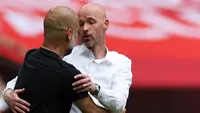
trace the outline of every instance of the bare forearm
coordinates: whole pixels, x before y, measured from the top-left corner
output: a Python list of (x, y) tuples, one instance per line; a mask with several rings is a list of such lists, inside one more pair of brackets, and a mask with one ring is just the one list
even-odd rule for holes
[(14, 89), (15, 85), (18, 77), (15, 77), (15, 78), (8, 82), (5, 89), (4, 88), (3, 95), (5, 92), (6, 91), (9, 89), (15, 90)]
[(82, 111), (84, 113), (111, 113), (109, 111), (103, 108), (97, 107), (95, 108), (89, 108)]
[(109, 111), (103, 108), (97, 106), (89, 96), (87, 97), (82, 99), (75, 102), (75, 103), (80, 110), (84, 113), (111, 113)]

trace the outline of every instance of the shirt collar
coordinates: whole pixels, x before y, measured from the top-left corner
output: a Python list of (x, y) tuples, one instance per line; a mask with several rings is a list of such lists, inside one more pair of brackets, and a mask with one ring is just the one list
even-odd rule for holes
[[(106, 46), (106, 56), (103, 58), (106, 60), (110, 62), (110, 63), (114, 63), (114, 61), (111, 53)], [(82, 44), (79, 51), (79, 55), (80, 55), (84, 53), (89, 54), (89, 52), (90, 50), (92, 54), (92, 51), (87, 48), (84, 44)]]
[(89, 50), (84, 44), (82, 44), (79, 51), (79, 55), (80, 55), (85, 52)]

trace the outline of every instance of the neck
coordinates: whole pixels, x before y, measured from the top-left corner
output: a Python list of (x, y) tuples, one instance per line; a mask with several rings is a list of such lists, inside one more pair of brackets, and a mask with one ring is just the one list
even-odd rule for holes
[(56, 46), (52, 46), (43, 44), (41, 47), (48, 50), (53, 52), (60, 56), (61, 60), (64, 56), (65, 52), (66, 51), (62, 48), (64, 47), (57, 46), (56, 48)]
[(95, 59), (101, 59), (105, 57), (106, 55), (106, 46), (104, 45), (97, 45), (91, 48), (88, 48), (93, 52)]

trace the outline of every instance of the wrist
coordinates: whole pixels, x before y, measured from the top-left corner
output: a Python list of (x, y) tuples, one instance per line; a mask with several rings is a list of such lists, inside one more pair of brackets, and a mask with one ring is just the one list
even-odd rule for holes
[(97, 84), (94, 83), (93, 85), (94, 89), (93, 92), (89, 92), (93, 95), (98, 95), (99, 92), (101, 87)]
[(3, 92), (3, 95), (7, 95), (5, 94), (8, 93), (14, 90), (10, 88), (9, 88), (7, 89)]
[(89, 91), (92, 95), (95, 91), (96, 89), (96, 85), (97, 84), (93, 83), (90, 91)]

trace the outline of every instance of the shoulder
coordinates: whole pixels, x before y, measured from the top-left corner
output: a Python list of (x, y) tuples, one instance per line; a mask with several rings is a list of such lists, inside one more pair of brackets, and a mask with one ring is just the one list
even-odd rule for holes
[(64, 72), (68, 74), (69, 75), (70, 75), (74, 76), (81, 73), (78, 69), (76, 69), (73, 65), (68, 63), (64, 61), (62, 61), (62, 64), (64, 68)]
[(29, 62), (27, 61), (31, 60), (35, 59), (35, 55), (36, 57), (38, 53), (38, 49), (31, 49), (27, 51), (24, 58), (24, 62)]
[(69, 62), (77, 55), (79, 54), (77, 53), (79, 53), (81, 49), (81, 45), (77, 45), (79, 46), (75, 46), (72, 50), (70, 54), (66, 55), (63, 59), (64, 61)]
[(116, 75), (116, 76), (120, 77), (124, 76), (123, 77), (131, 79), (133, 75), (132, 72), (132, 63), (131, 59), (126, 56), (115, 51), (112, 51), (111, 53), (113, 57), (113, 63), (114, 61), (113, 65), (113, 69), (114, 73), (118, 73), (114, 75)]
[(132, 63), (131, 59), (124, 55), (119, 53), (116, 51), (109, 51), (110, 56), (109, 54), (109, 56), (112, 62), (117, 65), (126, 64), (131, 65)]
[(25, 55), (25, 59), (26, 58), (31, 54), (38, 50), (39, 49), (31, 49), (27, 51)]

